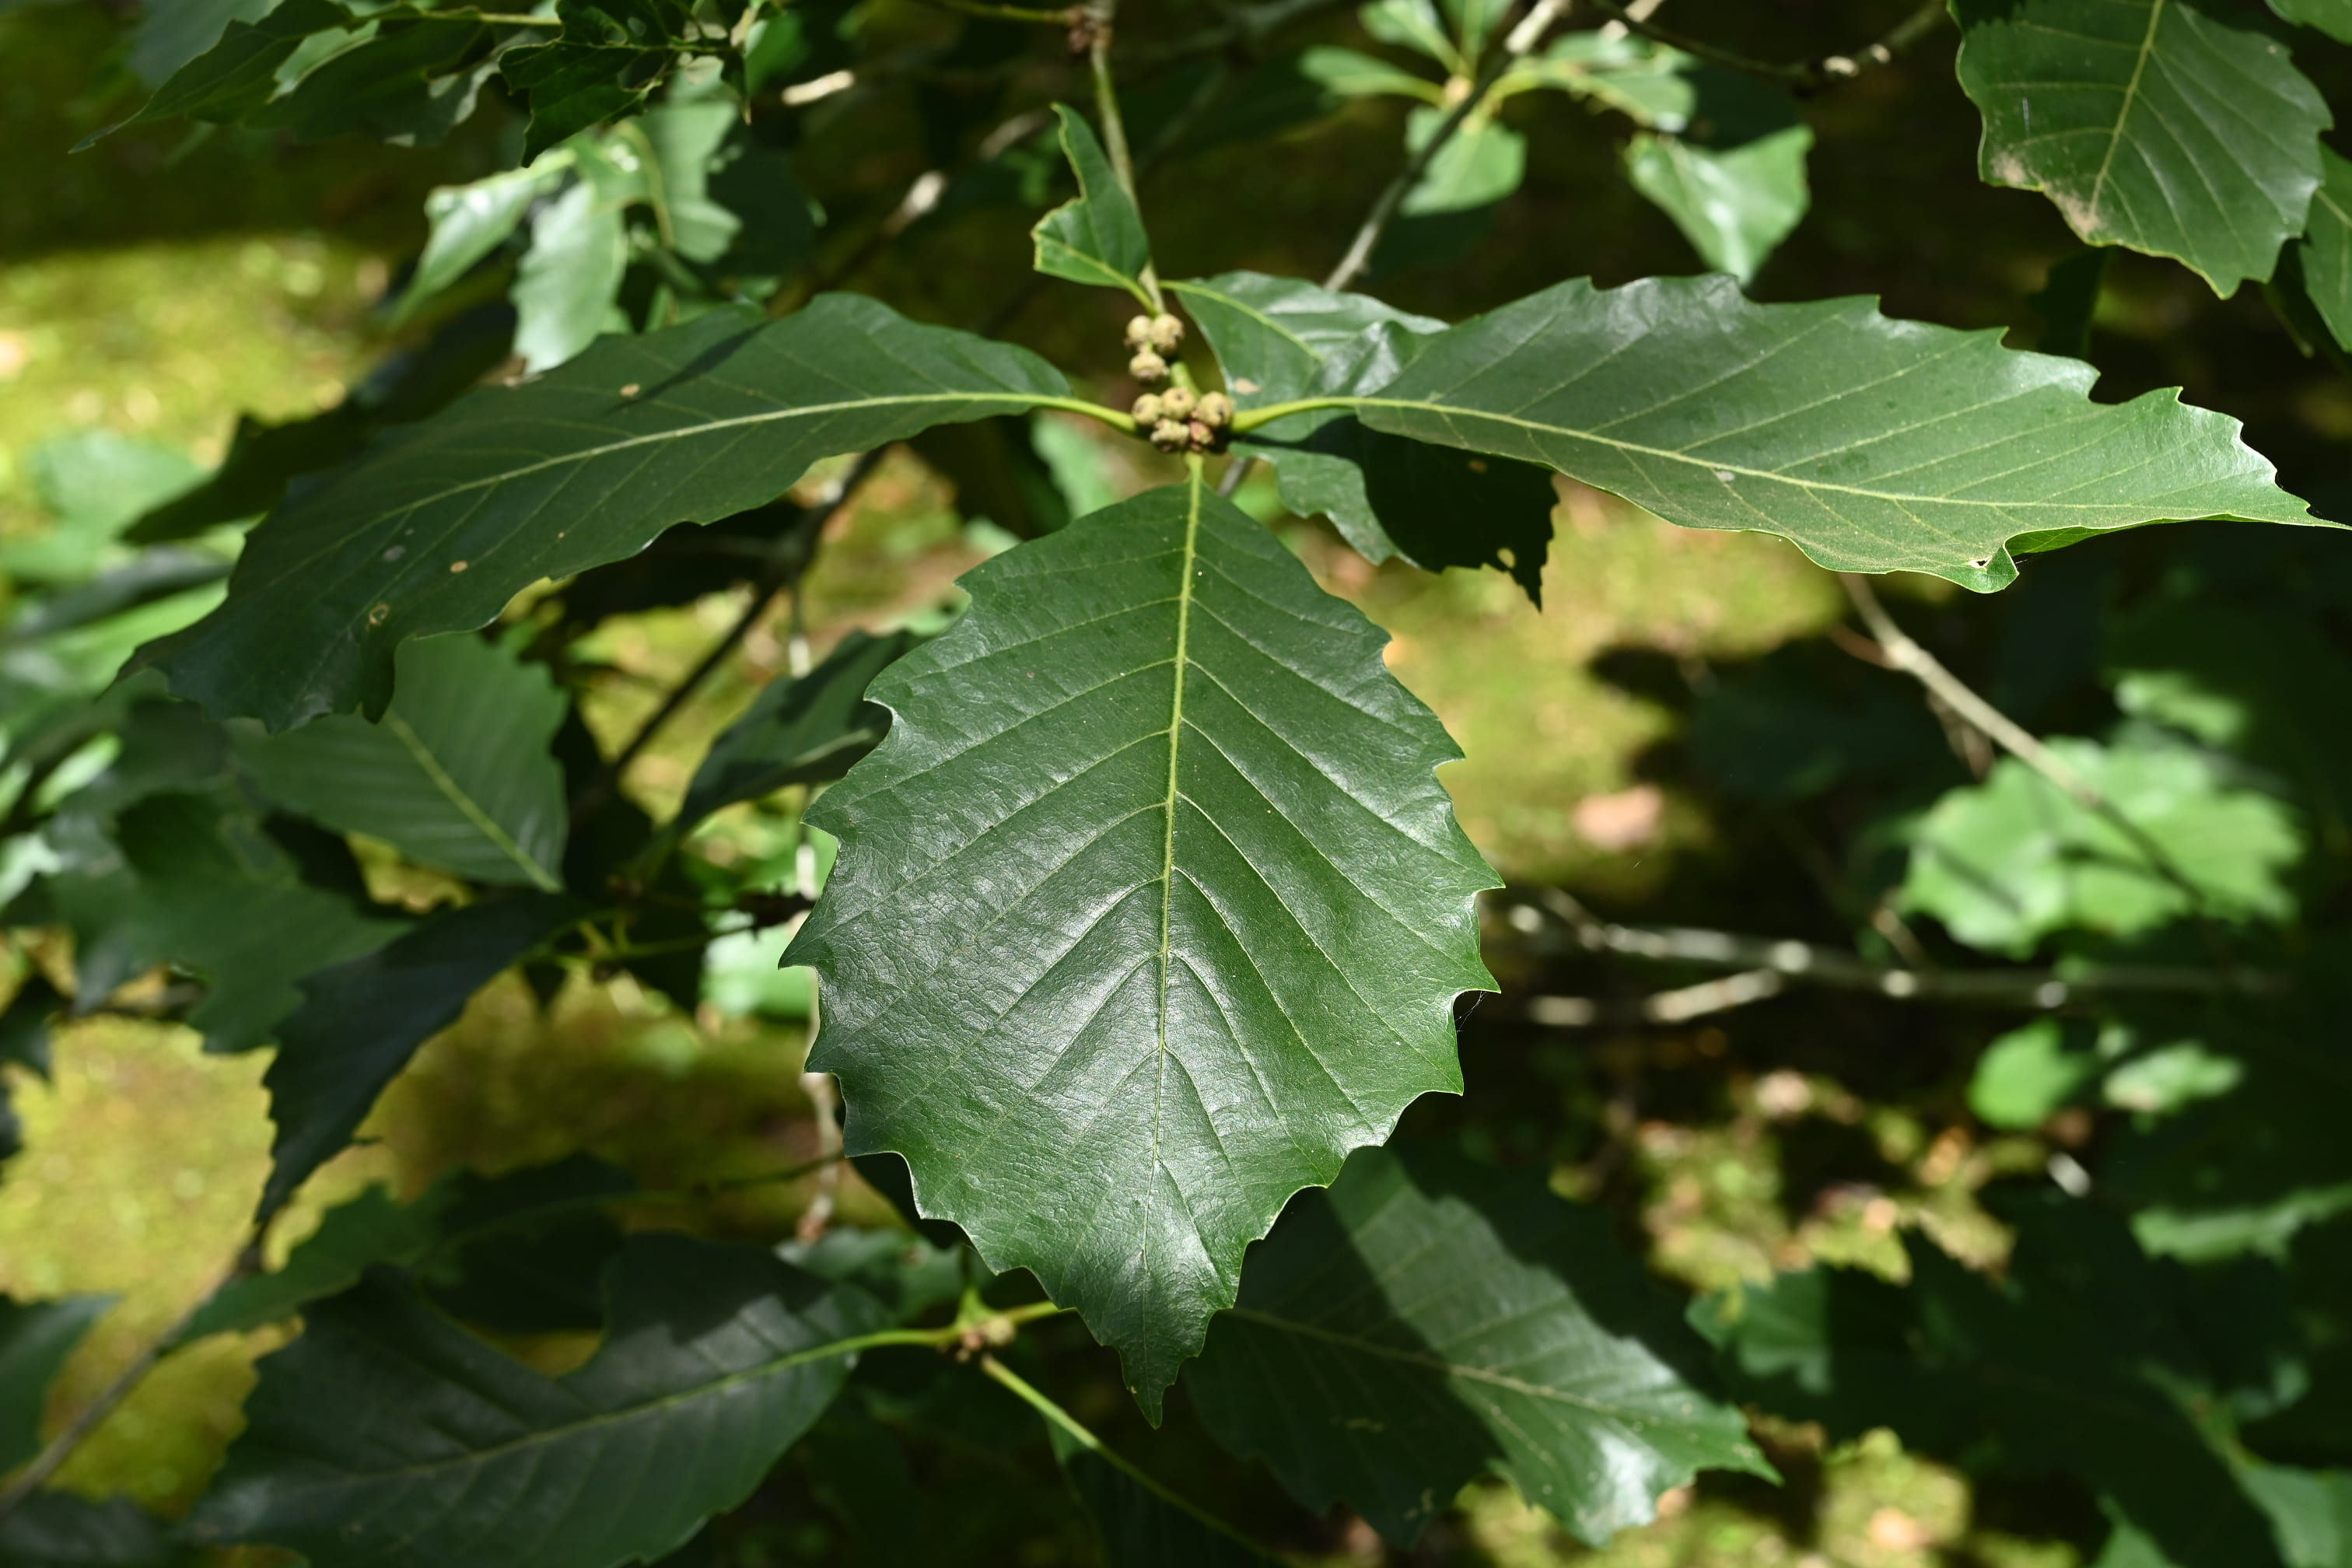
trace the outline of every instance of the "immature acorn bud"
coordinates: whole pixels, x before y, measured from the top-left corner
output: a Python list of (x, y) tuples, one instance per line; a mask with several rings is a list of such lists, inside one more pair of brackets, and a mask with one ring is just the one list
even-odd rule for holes
[(1188, 425), (1171, 419), (1162, 419), (1154, 425), (1150, 435), (1151, 444), (1164, 452), (1176, 453), (1187, 450), (1191, 443), (1191, 432)]
[(1150, 384), (1164, 380), (1168, 374), (1168, 364), (1158, 353), (1147, 349), (1135, 354), (1129, 363), (1129, 373), (1137, 381)]
[(1218, 433), (1197, 417), (1189, 422), (1187, 428), (1190, 448), (1197, 452), (1207, 452), (1213, 449), (1218, 440)]
[(1231, 425), (1234, 414), (1234, 405), (1224, 393), (1213, 391), (1202, 395), (1197, 400), (1194, 416), (1198, 420), (1213, 428), (1221, 429)]
[(1185, 334), (1184, 323), (1172, 314), (1161, 313), (1151, 318), (1145, 324), (1148, 342), (1150, 347), (1164, 355), (1174, 353), (1183, 342)]
[(1125, 342), (1130, 349), (1140, 350), (1151, 345), (1152, 319), (1147, 316), (1136, 315), (1128, 322), (1125, 331)]
[(1160, 395), (1160, 407), (1163, 417), (1180, 422), (1189, 419), (1194, 413), (1196, 404), (1194, 394), (1180, 385), (1171, 387)]
[(1163, 398), (1160, 395), (1145, 394), (1137, 398), (1131, 406), (1131, 414), (1140, 427), (1148, 427), (1157, 423), (1165, 416)]

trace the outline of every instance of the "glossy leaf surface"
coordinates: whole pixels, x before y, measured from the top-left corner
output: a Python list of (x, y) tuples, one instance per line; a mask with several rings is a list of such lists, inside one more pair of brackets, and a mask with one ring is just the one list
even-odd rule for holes
[(2293, 66), (2284, 45), (2258, 30), (2230, 26), (2197, 0), (1955, 0), (1963, 39), (1957, 67), (1961, 86), (1985, 118), (1979, 168), (1989, 183), (2043, 191), (2083, 240), (2177, 258), (2227, 296), (2244, 279), (2268, 278), (2282, 242), (2300, 232), (2320, 173), (2318, 134), (2331, 121), (2318, 90)]
[(142, 655), (217, 716), (251, 715), (275, 730), (354, 707), (380, 714), (391, 693), (394, 648), (408, 637), (483, 626), (530, 584), (631, 555), (672, 523), (716, 520), (774, 500), (817, 458), (902, 438), (931, 425), (1021, 410), (1067, 396), (1067, 382), (1035, 355), (951, 331), (913, 324), (872, 300), (834, 294), (773, 323), (730, 310), (644, 337), (603, 342), (561, 369), (518, 387), (478, 390), (430, 419), (386, 432), (365, 454), (279, 508), (251, 534), (221, 610)]
[(1461, 324), (1434, 340), (1376, 394), (1333, 399), (1377, 430), (1546, 464), (1685, 526), (1764, 531), (1787, 537), (1818, 563), (1843, 571), (1924, 571), (1983, 592), (2014, 580), (2010, 547), (2045, 547), (2151, 521), (2226, 516), (2284, 522), (2310, 521), (2304, 503), (2276, 489), (2271, 466), (2239, 440), (2237, 422), (2153, 392), (2116, 406), (2089, 402), (2089, 366), (2000, 348), (1998, 331), (1969, 333), (1885, 318), (1862, 299), (1786, 305), (1754, 305), (1727, 279), (1648, 279), (1608, 291), (1574, 279)]
[(601, 1568), (654, 1558), (684, 1543), (710, 1514), (738, 1504), (843, 1385), (853, 1356), (837, 1346), (882, 1326), (881, 1311), (856, 1290), (825, 1284), (757, 1250), (654, 1234), (632, 1238), (610, 1274), (610, 1332), (593, 1358), (577, 1371), (552, 1380), (457, 1329), (395, 1279), (378, 1274), (347, 1295), (311, 1308), (303, 1337), (265, 1360), (247, 1409), (248, 1426), (191, 1526), (199, 1540), (269, 1542), (353, 1568)]
[(1135, 204), (1118, 181), (1106, 153), (1084, 117), (1067, 106), (1057, 104), (1062, 148), (1079, 183), (1080, 196), (1051, 211), (1034, 229), (1035, 270), (1074, 281), (1124, 289), (1150, 304), (1139, 279), (1151, 264), (1150, 243)]
[[(1235, 454), (1263, 459), (1274, 468), (1285, 504), (1302, 514), (1325, 514), (1358, 552), (1375, 563), (1396, 555), (1432, 570), (1451, 566), (1507, 566), (1533, 598), (1539, 591), (1556, 499), (1549, 476), (1531, 464), (1466, 457), (1446, 448), (1375, 432), (1344, 411), (1313, 411), (1276, 420), (1234, 444)], [(1168, 285), (1192, 315), (1220, 360), (1237, 406), (1246, 409), (1326, 393), (1372, 392), (1394, 378), (1400, 363), (1445, 328), (1441, 321), (1400, 311), (1367, 295), (1332, 292), (1303, 280), (1237, 272)]]
[(172, 1568), (194, 1561), (192, 1553), (175, 1536), (170, 1527), (127, 1499), (117, 1497), (99, 1503), (64, 1491), (37, 1491), (0, 1516), (0, 1561), (12, 1568)]
[(373, 723), (352, 715), (332, 715), (279, 735), (240, 737), (237, 760), (268, 796), (319, 823), (385, 840), (419, 863), (488, 884), (558, 889), (566, 826), (563, 777), (550, 748), (568, 702), (542, 666), (527, 665), (477, 636), (458, 634), (417, 640), (398, 649), (395, 696), (382, 720)]
[(266, 1078), (277, 1134), (260, 1212), (274, 1213), (310, 1173), (347, 1144), (381, 1091), (425, 1040), (456, 1020), (473, 993), (578, 913), (577, 904), (565, 895), (530, 893), (438, 910), (380, 950), (305, 979), (303, 1005), (278, 1026), (279, 1050)]
[(1562, 1203), (1537, 1182), (1380, 1149), (1359, 1152), (1328, 1192), (1303, 1194), (1251, 1254), (1239, 1304), (1218, 1318), (1186, 1384), (1210, 1430), (1234, 1453), (1263, 1458), (1306, 1507), (1319, 1512), (1344, 1501), (1397, 1544), (1410, 1543), (1467, 1481), (1492, 1468), (1588, 1542), (1653, 1518), (1656, 1496), (1706, 1467), (1772, 1473), (1748, 1441), (1740, 1413), (1705, 1392), (1705, 1349), (1611, 1236), (1606, 1215)]
[(851, 1152), (894, 1150), (907, 1156), (922, 1212), (960, 1223), (994, 1269), (1025, 1267), (1120, 1353), (1147, 1413), (1235, 1289), (1243, 1251), (1299, 1187), (1330, 1180), (1349, 1149), (1383, 1139), (1412, 1099), (1459, 1086), (1450, 1005), (1457, 993), (1491, 984), (1477, 955), (1474, 893), (1492, 883), (1431, 772), (1457, 754), (1436, 721), (1384, 670), (1380, 631), (1319, 588), (1276, 541), (1197, 481), (1141, 495), (987, 563), (964, 577), (973, 607), (950, 631), (893, 665), (867, 693), (895, 714), (888, 739), (818, 802), (809, 819), (844, 843), (824, 894), (784, 958), (824, 974), (826, 1008), (812, 1066), (842, 1076)]

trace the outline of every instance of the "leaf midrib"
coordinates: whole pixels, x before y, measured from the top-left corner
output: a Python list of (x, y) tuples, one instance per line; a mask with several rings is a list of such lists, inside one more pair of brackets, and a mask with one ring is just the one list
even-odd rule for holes
[(437, 791), (495, 847), (509, 859), (542, 891), (562, 891), (561, 881), (526, 852), (509, 833), (478, 805), (440, 763), (437, 757), (404, 718), (388, 710), (383, 721)]
[[(532, 1430), (507, 1440), (441, 1458), (374, 1470), (338, 1469), (337, 1486), (362, 1479), (422, 1477), (472, 1465), (486, 1464), (537, 1446), (551, 1445), (603, 1428), (616, 1426), (818, 1361), (893, 1345), (936, 1345), (937, 1332), (917, 1330), (889, 1330), (808, 1347), (655, 1398), (613, 1409), (589, 1411), (583, 1419)], [(554, 1388), (568, 1393), (567, 1380), (549, 1380)]]
[(2087, 203), (2093, 217), (2098, 217), (2103, 192), (2137, 100), (2146, 68), (2153, 54), (2157, 32), (2167, 0), (2153, 0), (2147, 29), (2136, 57), (2132, 74), (2125, 88), (2124, 96), (2099, 168), (2094, 180)]
[(1184, 538), (1181, 553), (1176, 635), (1172, 661), (1171, 715), (1168, 731), (1169, 762), (1163, 803), (1164, 826), (1159, 937), (1156, 1022), (1157, 1056), (1151, 1153), (1154, 1169), (1160, 1166), (1169, 1051), (1168, 997), (1171, 972), (1172, 917), (1177, 809), (1181, 796), (1179, 772), (1186, 676), (1189, 666), (1189, 628), (1194, 593), (1198, 534), (1203, 489), (1203, 468), (1196, 458), (1191, 464)]
[(1703, 458), (1685, 453), (1502, 413), (1434, 402), (1372, 397), (1310, 398), (1254, 411), (1263, 417), (1252, 423), (1253, 431), (1274, 418), (1320, 409), (1391, 408), (1515, 426), (1533, 432), (1589, 442), (1692, 468), (1769, 481), (1801, 489), (1850, 495), (1875, 501), (1969, 507), (2004, 512), (2047, 510), (2111, 512), (2119, 510), (2116, 503), (2028, 500), (1988, 500), (1970, 498), (1875, 489), (1797, 477), (1726, 461)]
[(1373, 1356), (1493, 1386), (1533, 1399), (1560, 1403), (1613, 1419), (1635, 1429), (1664, 1428), (1674, 1425), (1666, 1420), (1550, 1385), (1535, 1384), (1487, 1368), (1454, 1362), (1435, 1354), (1404, 1350), (1256, 1310), (1238, 1306), (1225, 1310), (1228, 1314), (1274, 1330), (1319, 1341), (1350, 1352)]
[[(581, 448), (448, 487), (376, 515), (369, 526), (372, 532), (392, 521), (473, 491), (499, 486), (562, 466), (581, 464), (638, 447), (802, 417), (813, 417), (874, 408), (939, 403), (1006, 404), (1017, 408), (1054, 407), (1101, 416), (1096, 405), (1076, 398), (1012, 392), (975, 393), (940, 391), (864, 398), (826, 404), (797, 405), (712, 420)], [(323, 559), (353, 536), (339, 533), (328, 547), (289, 563), (286, 570), (265, 584), (272, 587)]]

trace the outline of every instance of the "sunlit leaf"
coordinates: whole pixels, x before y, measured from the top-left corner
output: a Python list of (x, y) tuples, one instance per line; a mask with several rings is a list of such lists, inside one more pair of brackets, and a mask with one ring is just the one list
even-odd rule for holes
[(2303, 852), (2304, 839), (2292, 811), (2270, 796), (2230, 785), (2206, 754), (2178, 747), (2104, 748), (2086, 741), (2060, 737), (2050, 747), (2152, 844), (2166, 864), (2155, 863), (2147, 846), (2016, 758), (2002, 758), (1985, 783), (1950, 791), (1916, 828), (1904, 892), (1911, 906), (1934, 915), (1959, 940), (1978, 947), (2023, 957), (2048, 935), (2074, 930), (2129, 938), (2202, 910), (2224, 918), (2285, 918), (2294, 907), (2286, 875)]
[(1118, 180), (1092, 128), (1069, 106), (1057, 104), (1062, 148), (1079, 184), (1080, 196), (1054, 209), (1034, 228), (1035, 270), (1074, 281), (1124, 289), (1150, 304), (1139, 279), (1151, 265), (1150, 243), (1134, 202)]
[(2196, 0), (1955, 0), (1963, 36), (1958, 66), (1959, 83), (1985, 117), (1979, 171), (1989, 183), (2043, 191), (2081, 238), (2179, 258), (2226, 297), (2246, 278), (2268, 278), (2282, 242), (2301, 232), (2320, 173), (2318, 133), (2330, 123), (2330, 112), (2316, 89), (2291, 63), (2286, 47), (2260, 30), (2231, 26)]
[(1573, 279), (1456, 326), (1434, 340), (1377, 393), (1328, 399), (1374, 429), (1545, 464), (1685, 526), (1777, 532), (1822, 564), (1847, 571), (1922, 571), (1986, 592), (2014, 580), (2011, 548), (2043, 548), (2145, 521), (2223, 516), (2285, 522), (2310, 521), (2305, 504), (2275, 489), (2272, 467), (2241, 442), (2234, 419), (2179, 405), (2172, 392), (2149, 393), (2119, 405), (2089, 402), (2089, 366), (2000, 348), (1999, 331), (1965, 332), (1885, 318), (1864, 299), (1758, 306), (1721, 279), (1652, 279), (1606, 291)]
[[(1344, 411), (1316, 411), (1276, 420), (1234, 446), (1236, 455), (1265, 459), (1276, 471), (1284, 503), (1301, 514), (1324, 513), (1360, 552), (1375, 563), (1396, 554), (1424, 567), (1506, 565), (1532, 597), (1538, 595), (1552, 530), (1553, 482), (1543, 470), (1517, 461), (1472, 458), (1423, 442), (1374, 433)], [(1397, 310), (1367, 295), (1330, 292), (1306, 281), (1239, 271), (1167, 286), (1192, 313), (1220, 360), (1237, 406), (1246, 409), (1320, 394), (1377, 391), (1445, 324)]]
[(820, 798), (810, 820), (843, 840), (840, 861), (785, 960), (824, 973), (826, 1008), (812, 1066), (842, 1077), (850, 1150), (903, 1152), (923, 1212), (961, 1224), (992, 1268), (1026, 1268), (1120, 1353), (1147, 1413), (1236, 1287), (1242, 1254), (1297, 1188), (1331, 1180), (1349, 1149), (1382, 1140), (1412, 1098), (1459, 1086), (1450, 1005), (1458, 993), (1491, 984), (1477, 957), (1473, 895), (1491, 881), (1430, 771), (1456, 753), (1437, 723), (1383, 668), (1377, 629), (1318, 587), (1280, 543), (1197, 482), (1148, 493), (978, 566), (963, 579), (974, 605), (951, 630), (894, 664), (867, 692), (895, 715), (885, 743)]

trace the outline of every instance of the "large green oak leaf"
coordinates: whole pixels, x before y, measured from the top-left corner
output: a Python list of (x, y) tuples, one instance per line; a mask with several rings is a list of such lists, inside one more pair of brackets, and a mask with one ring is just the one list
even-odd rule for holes
[(1329, 1192), (1303, 1194), (1252, 1253), (1238, 1306), (1218, 1318), (1185, 1384), (1211, 1432), (1233, 1452), (1263, 1458), (1297, 1498), (1318, 1512), (1344, 1500), (1392, 1542), (1409, 1544), (1467, 1482), (1490, 1467), (1588, 1542), (1654, 1518), (1657, 1495), (1707, 1467), (1772, 1474), (1748, 1439), (1741, 1413), (1709, 1393), (1706, 1348), (1635, 1260), (1615, 1244), (1606, 1215), (1561, 1202), (1540, 1183), (1425, 1155), (1370, 1149), (1355, 1154)]
[(1026, 1268), (1121, 1355), (1147, 1414), (1238, 1286), (1242, 1256), (1299, 1188), (1332, 1180), (1350, 1149), (1383, 1141), (1412, 1099), (1460, 1087), (1451, 1005), (1459, 993), (1493, 984), (1479, 959), (1474, 895), (1494, 880), (1459, 827), (1432, 770), (1459, 755), (1437, 721), (1383, 668), (1381, 631), (1319, 588), (1279, 542), (1201, 484), (1151, 490), (974, 569), (967, 617), (882, 673), (866, 695), (894, 713), (887, 739), (819, 800), (809, 819), (844, 843), (826, 890), (782, 961), (814, 965), (825, 982), (824, 1026), (810, 1063), (842, 1078), (850, 1152), (903, 1153), (922, 1213), (960, 1223), (992, 1268)]
[(2284, 44), (2258, 30), (2228, 26), (2198, 0), (1951, 0), (1963, 34), (1957, 68), (1960, 85), (1984, 116), (1979, 168), (1988, 183), (2043, 191), (2083, 240), (2176, 258), (2196, 270), (2224, 298), (2246, 278), (2268, 279), (2283, 242), (2299, 233), (2320, 174), (2320, 134), (2332, 121), (2318, 89), (2295, 68)]
[(1074, 402), (1062, 374), (1027, 351), (908, 321), (871, 299), (829, 294), (779, 321), (730, 310), (644, 337), (607, 339), (557, 370), (519, 385), (477, 390), (430, 419), (384, 431), (363, 454), (280, 506), (251, 533), (225, 604), (210, 616), (140, 655), (216, 717), (254, 716), (274, 731), (335, 710), (382, 714), (392, 690), (394, 649), (405, 638), (485, 625), (523, 587), (632, 555), (674, 523), (711, 521), (774, 500), (818, 458), (902, 439), (931, 426)]
[(2094, 370), (2077, 362), (2002, 349), (1998, 330), (1970, 332), (1885, 318), (1864, 298), (1760, 306), (1723, 277), (1645, 279), (1606, 291), (1575, 279), (1462, 323), (1423, 346), (1392, 382), (1368, 395), (1315, 395), (1240, 415), (1241, 431), (1297, 410), (1340, 407), (1377, 430), (1546, 465), (1684, 526), (1776, 533), (1833, 570), (1927, 572), (1979, 592), (2002, 588), (2017, 575), (2011, 554), (2151, 521), (2219, 518), (2311, 524), (2305, 503), (2275, 488), (2273, 466), (2241, 442), (2237, 420), (2179, 404), (2174, 391), (2150, 392), (2120, 405), (2090, 402)]

